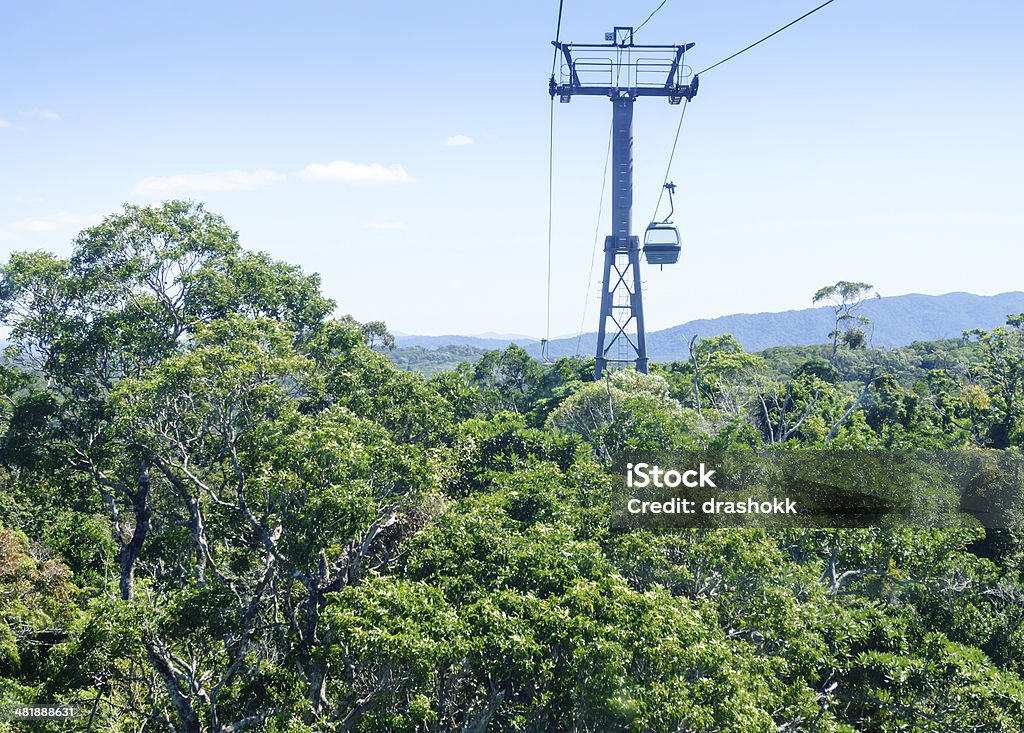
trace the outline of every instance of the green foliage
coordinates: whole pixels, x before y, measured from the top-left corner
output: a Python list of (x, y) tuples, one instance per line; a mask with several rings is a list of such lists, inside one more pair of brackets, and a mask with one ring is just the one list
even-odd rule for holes
[(471, 364), (476, 362), (486, 353), (486, 349), (465, 345), (453, 345), (434, 349), (425, 348), (421, 346), (399, 347), (389, 351), (387, 356), (398, 368), (407, 371), (414, 371), (427, 376), (432, 376), (442, 372), (457, 370), (460, 364), (466, 363)]
[(16, 252), (0, 271), (0, 312), (11, 332), (11, 347), (0, 378), (0, 701), (78, 701), (90, 710), (75, 730), (298, 733), (356, 731), (815, 731), (819, 733), (1024, 730), (1024, 544), (1015, 530), (715, 530), (616, 533), (610, 530), (608, 457), (621, 450), (721, 449), (734, 450), (1020, 448), (1024, 439), (1024, 316), (1011, 316), (1005, 327), (887, 352), (866, 347), (855, 310), (871, 286), (839, 282), (815, 295), (837, 308), (832, 347), (785, 347), (749, 355), (729, 335), (697, 341), (688, 361), (658, 366), (650, 377), (626, 369), (592, 382), (593, 363), (570, 358), (539, 364), (520, 348), (444, 356), (465, 362), (427, 378), (409, 371), (381, 321), (332, 320), (317, 277), (243, 248), (222, 219), (190, 201), (126, 208), (78, 236), (71, 257)]
[(835, 361), (839, 343), (843, 343), (852, 350), (861, 349), (867, 345), (868, 337), (863, 327), (871, 323), (869, 318), (855, 313), (872, 294), (877, 298), (881, 297), (870, 284), (861, 282), (839, 281), (833, 285), (822, 287), (813, 296), (813, 303), (826, 302), (833, 308), (835, 327), (829, 335), (833, 340), (830, 360)]
[(68, 568), (58, 560), (37, 558), (38, 548), (33, 548), (29, 539), (19, 531), (0, 526), (0, 702), (24, 702), (34, 700), (47, 676), (45, 648), (75, 619), (78, 592)]
[(619, 370), (611, 373), (608, 378), (600, 382), (581, 383), (548, 417), (548, 427), (574, 432), (592, 444), (605, 456), (623, 450), (659, 450), (699, 446), (697, 436), (702, 426), (699, 415), (683, 407), (672, 398), (668, 382), (664, 378), (654, 375), (644, 375), (631, 370)]
[(669, 381), (672, 396), (683, 404), (702, 412), (706, 410), (721, 413), (728, 413), (735, 410), (738, 401), (742, 401), (749, 390), (754, 376), (765, 371), (765, 362), (761, 356), (744, 352), (742, 347), (730, 334), (698, 340), (692, 347), (690, 360), (683, 362), (674, 362), (664, 366), (657, 365), (653, 373), (662, 375)]
[(1006, 448), (1024, 443), (1024, 381), (1024, 314), (1008, 316), (1006, 327), (998, 327), (989, 332), (975, 331), (965, 335), (977, 339), (981, 349), (981, 359), (973, 375), (985, 392), (985, 400), (975, 400), (971, 406), (981, 411), (988, 424), (986, 442), (994, 448)]

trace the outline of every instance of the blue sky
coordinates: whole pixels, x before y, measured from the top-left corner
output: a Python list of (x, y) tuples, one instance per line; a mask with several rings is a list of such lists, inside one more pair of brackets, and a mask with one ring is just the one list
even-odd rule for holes
[[(0, 26), (0, 252), (42, 248), (67, 254), (74, 233), (122, 205), (185, 197), (203, 201), (239, 231), (244, 245), (317, 271), (341, 312), (414, 334), (509, 332), (543, 336), (545, 320), (548, 98), (546, 89), (558, 2), (83, 3), (42, 1), (4, 5)], [(1024, 289), (1024, 160), (1023, 7), (1009, 0), (982, 2), (839, 0), (789, 30), (701, 78), (701, 91), (687, 111), (671, 177), (679, 186), (676, 218), (685, 242), (679, 265), (644, 273), (649, 330), (700, 317), (807, 307), (816, 288), (843, 278), (869, 281), (884, 295), (965, 291), (985, 294)], [(552, 335), (576, 334), (587, 304), (586, 330), (595, 329), (598, 271), (587, 289), (611, 104), (598, 97), (556, 106)], [(814, 7), (814, 0), (668, 2), (636, 39), (646, 43), (697, 42), (686, 60), (699, 70)], [(635, 108), (635, 223), (641, 229), (654, 207), (680, 108), (647, 98)], [(657, 2), (565, 2), (562, 37), (566, 41), (600, 41), (612, 25), (638, 25)]]

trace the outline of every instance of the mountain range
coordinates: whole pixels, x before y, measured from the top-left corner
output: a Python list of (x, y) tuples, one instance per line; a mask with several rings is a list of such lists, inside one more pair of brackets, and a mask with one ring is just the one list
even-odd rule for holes
[[(1007, 315), (1024, 312), (1024, 292), (1017, 291), (988, 296), (957, 292), (937, 296), (912, 294), (879, 298), (865, 302), (856, 312), (872, 320), (867, 329), (871, 346), (894, 348), (915, 342), (959, 337), (963, 331), (975, 328), (989, 329), (1004, 323)], [(647, 334), (649, 357), (655, 361), (670, 361), (688, 358), (688, 343), (694, 335), (703, 338), (729, 333), (733, 335), (747, 351), (754, 352), (773, 346), (818, 344), (830, 341), (829, 334), (834, 326), (834, 312), (829, 306), (772, 313), (739, 314), (690, 321)], [(435, 349), (451, 345), (461, 345), (487, 349), (502, 349), (515, 342), (534, 356), (540, 356), (541, 346), (537, 339), (489, 334), (478, 336), (445, 335), (441, 336), (423, 336), (396, 334), (396, 346)], [(554, 339), (547, 349), (550, 357), (593, 354), (596, 347), (596, 333), (587, 333), (581, 337)]]

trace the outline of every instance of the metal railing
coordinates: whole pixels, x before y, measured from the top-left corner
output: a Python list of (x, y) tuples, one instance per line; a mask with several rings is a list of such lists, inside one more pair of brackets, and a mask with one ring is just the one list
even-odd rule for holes
[(647, 88), (685, 85), (692, 76), (692, 68), (681, 61), (673, 70), (674, 63), (672, 58), (646, 56), (633, 58), (625, 52), (619, 52), (614, 56), (625, 56), (626, 58), (587, 56), (574, 59), (571, 67), (563, 62), (560, 66), (560, 80), (562, 84), (571, 84), (573, 80), (573, 70), (580, 84), (584, 86), (603, 86), (625, 88)]

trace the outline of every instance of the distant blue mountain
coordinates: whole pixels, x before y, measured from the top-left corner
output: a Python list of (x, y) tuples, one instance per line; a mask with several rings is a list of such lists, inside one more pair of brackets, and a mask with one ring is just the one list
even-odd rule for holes
[[(920, 341), (959, 337), (963, 331), (978, 328), (988, 329), (1004, 323), (1008, 314), (1024, 313), (1024, 292), (1013, 292), (990, 296), (956, 292), (938, 296), (915, 294), (880, 298), (866, 302), (858, 311), (873, 321), (868, 328), (871, 346), (892, 348)], [(649, 358), (656, 361), (670, 361), (688, 358), (688, 344), (693, 335), (703, 338), (729, 333), (733, 335), (747, 351), (759, 351), (772, 346), (818, 344), (827, 342), (834, 323), (832, 310), (829, 306), (775, 313), (740, 314), (691, 321), (666, 329), (648, 333)], [(540, 343), (532, 339), (466, 337), (453, 336), (403, 336), (398, 339), (399, 346), (416, 345), (431, 348), (459, 344), (488, 349), (502, 349), (514, 341), (535, 356), (540, 356)], [(596, 347), (596, 333), (587, 333), (581, 338), (577, 352), (577, 338), (554, 339), (547, 348), (550, 356), (592, 355)]]
[[(916, 342), (958, 337), (966, 330), (977, 328), (988, 329), (1005, 323), (1008, 314), (1024, 312), (1024, 292), (1006, 293), (994, 296), (980, 296), (959, 292), (938, 296), (914, 294), (876, 299), (865, 303), (857, 312), (871, 319), (871, 323), (867, 328), (871, 346), (893, 348)], [(831, 308), (823, 307), (777, 313), (743, 314), (694, 321), (650, 334), (648, 346), (651, 358), (657, 360), (673, 360), (688, 357), (688, 342), (694, 334), (704, 337), (730, 333), (749, 351), (759, 351), (771, 346), (786, 345), (806, 345), (827, 342), (834, 325), (834, 313)]]
[(424, 336), (395, 333), (396, 346), (400, 348), (417, 347), (428, 349), (436, 349), (451, 345), (466, 345), (486, 349), (504, 349), (511, 343), (517, 343), (525, 348), (535, 344), (539, 353), (540, 344), (538, 340), (523, 336), (462, 336), (456, 335)]

